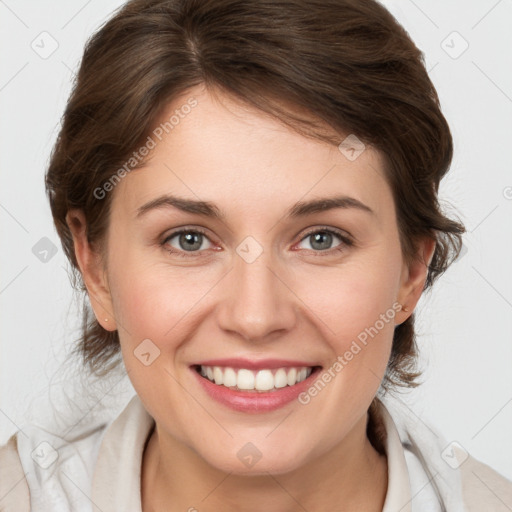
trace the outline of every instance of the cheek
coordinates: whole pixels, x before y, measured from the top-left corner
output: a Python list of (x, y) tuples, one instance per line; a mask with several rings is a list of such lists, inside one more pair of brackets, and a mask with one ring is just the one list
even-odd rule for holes
[(378, 388), (385, 371), (390, 356), (396, 317), (399, 307), (396, 300), (400, 277), (401, 262), (399, 246), (383, 245), (368, 253), (366, 257), (354, 258), (334, 271), (326, 273), (324, 269), (319, 269), (306, 280), (300, 280), (303, 284), (297, 294), (301, 297), (307, 297), (305, 302), (309, 310), (314, 312), (313, 318), (316, 326), (322, 329), (323, 338), (329, 346), (330, 360), (326, 365), (325, 370), (331, 369), (330, 375), (325, 379), (332, 379), (333, 384), (328, 393), (333, 393), (337, 398), (333, 398), (334, 403), (347, 401), (346, 391), (350, 389), (351, 398), (347, 400), (355, 405), (370, 400)]
[(171, 353), (179, 349), (180, 344), (187, 338), (187, 334), (204, 313), (214, 285), (222, 275), (212, 268), (189, 267), (172, 265), (165, 261), (165, 256), (147, 257), (128, 250), (121, 252), (123, 257), (115, 257), (110, 263), (109, 279), (114, 312), (118, 325), (122, 347), (133, 351), (144, 339), (150, 339), (164, 352)]
[(393, 307), (396, 299), (400, 275), (399, 265), (393, 259), (382, 257), (376, 261), (356, 260), (331, 272), (321, 269), (315, 272), (310, 269), (307, 280), (303, 279), (301, 285), (297, 284), (299, 297), (305, 297), (304, 304), (314, 312), (317, 318), (316, 324), (324, 324), (326, 336), (330, 339), (337, 340), (338, 348), (343, 349), (348, 339), (356, 337), (359, 333), (372, 326), (388, 311), (387, 317), (395, 314)]

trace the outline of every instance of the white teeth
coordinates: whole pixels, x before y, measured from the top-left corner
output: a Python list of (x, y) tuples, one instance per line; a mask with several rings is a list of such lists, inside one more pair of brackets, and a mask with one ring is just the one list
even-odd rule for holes
[(287, 383), (289, 386), (294, 385), (297, 381), (297, 372), (296, 368), (292, 368), (288, 371), (287, 378)]
[(215, 383), (219, 385), (223, 384), (223, 373), (220, 367), (214, 367), (213, 370), (213, 375)]
[(274, 388), (274, 378), (270, 370), (261, 370), (256, 374), (255, 385), (255, 389), (260, 390), (269, 390)]
[(237, 387), (242, 390), (253, 390), (255, 386), (255, 378), (253, 372), (249, 370), (245, 369), (238, 370), (237, 381)]
[(307, 370), (306, 368), (302, 368), (299, 373), (297, 377), (297, 381), (300, 382), (301, 382), (306, 379), (307, 374)]
[(226, 368), (224, 372), (224, 380), (223, 385), (227, 387), (232, 387), (237, 386), (237, 375), (235, 371), (231, 368)]
[(231, 388), (235, 388), (246, 391), (254, 390), (259, 391), (266, 391), (292, 386), (306, 379), (312, 373), (312, 367), (292, 367), (280, 368), (275, 370), (267, 369), (256, 371), (245, 369), (236, 370), (230, 367), (208, 366), (200, 366), (200, 374), (216, 384)]
[(282, 368), (279, 368), (274, 376), (274, 384), (276, 388), (282, 388), (286, 386), (287, 386), (288, 382), (287, 381), (287, 376), (286, 371)]

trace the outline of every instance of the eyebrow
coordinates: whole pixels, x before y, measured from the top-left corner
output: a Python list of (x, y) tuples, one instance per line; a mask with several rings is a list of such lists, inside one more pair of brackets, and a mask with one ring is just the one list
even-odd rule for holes
[[(146, 203), (137, 209), (137, 217), (141, 217), (149, 211), (173, 207), (187, 213), (196, 214), (208, 217), (222, 221), (225, 221), (225, 214), (213, 203), (206, 201), (186, 199), (171, 195), (166, 194), (150, 201)], [(374, 215), (376, 214), (371, 208), (357, 199), (347, 196), (335, 196), (337, 197), (315, 199), (307, 201), (300, 201), (294, 204), (288, 211), (285, 216), (288, 218), (294, 218), (303, 217), (311, 214), (330, 210), (338, 208), (345, 209), (356, 209)]]

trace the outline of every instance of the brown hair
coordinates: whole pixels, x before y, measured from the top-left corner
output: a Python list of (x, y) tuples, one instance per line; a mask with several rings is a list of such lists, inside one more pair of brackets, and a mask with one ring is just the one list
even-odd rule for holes
[[(85, 293), (74, 252), (72, 237), (65, 218), (69, 209), (81, 208), (86, 216), (88, 242), (100, 249), (108, 224), (112, 192), (99, 199), (94, 191), (105, 184), (145, 140), (168, 102), (197, 84), (215, 88), (276, 117), (303, 134), (338, 145), (348, 133), (381, 151), (386, 161), (385, 174), (393, 193), (403, 255), (407, 262), (413, 261), (417, 240), (425, 235), (437, 241), (424, 289), (429, 288), (459, 254), (464, 226), (443, 215), (437, 198), (439, 183), (450, 167), (453, 148), (449, 127), (441, 112), (437, 93), (425, 69), (423, 55), (389, 12), (375, 0), (130, 0), (88, 41), (46, 175), (46, 184), (55, 225), (81, 291)], [(96, 320), (84, 295), (83, 329), (78, 348), (90, 370), (100, 375), (120, 363), (118, 333), (105, 331)], [(383, 385), (415, 386), (417, 377), (414, 317), (395, 327), (391, 356)]]

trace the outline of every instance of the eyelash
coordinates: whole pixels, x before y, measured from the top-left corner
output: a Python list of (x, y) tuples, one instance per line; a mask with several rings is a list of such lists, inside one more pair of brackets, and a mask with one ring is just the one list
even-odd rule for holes
[[(320, 257), (338, 252), (343, 252), (346, 248), (354, 245), (353, 241), (350, 237), (343, 235), (340, 231), (325, 227), (320, 227), (307, 232), (300, 240), (300, 242), (312, 235), (318, 233), (327, 233), (337, 236), (343, 243), (331, 249), (316, 251), (312, 250), (314, 255)], [(208, 238), (207, 233), (200, 228), (189, 229), (184, 228), (170, 234), (161, 242), (161, 246), (170, 254), (186, 258), (194, 257), (202, 251), (190, 251), (187, 255), (187, 251), (175, 250), (174, 247), (171, 251), (167, 245), (170, 239), (174, 238), (174, 237), (183, 233), (198, 233), (203, 235)]]

